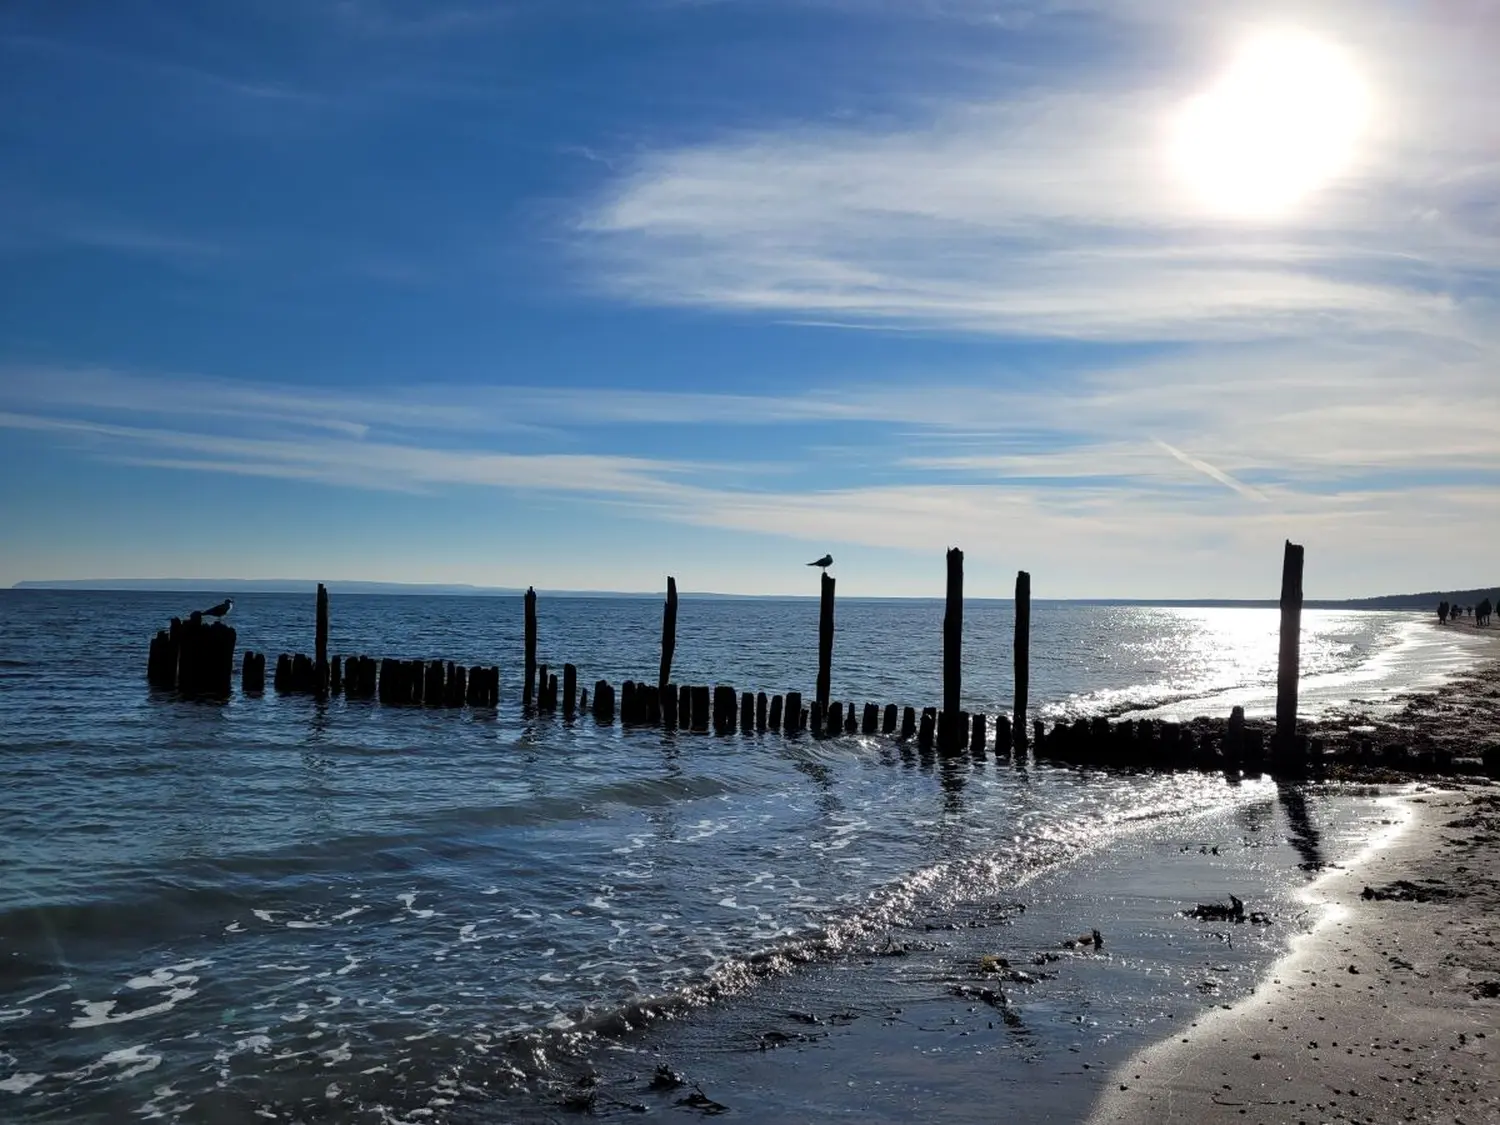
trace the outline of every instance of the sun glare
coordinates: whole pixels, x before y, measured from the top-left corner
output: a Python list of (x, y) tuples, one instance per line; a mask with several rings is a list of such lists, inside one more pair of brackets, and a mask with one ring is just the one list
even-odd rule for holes
[(1175, 167), (1203, 206), (1217, 213), (1248, 218), (1273, 216), (1285, 212), (1341, 173), (1353, 158), (1368, 114), (1368, 92), (1347, 55), (1332, 44), (1304, 32), (1282, 31), (1261, 34), (1244, 45), (1222, 77), (1212, 87), (1189, 101), (1174, 124), (1172, 157)]

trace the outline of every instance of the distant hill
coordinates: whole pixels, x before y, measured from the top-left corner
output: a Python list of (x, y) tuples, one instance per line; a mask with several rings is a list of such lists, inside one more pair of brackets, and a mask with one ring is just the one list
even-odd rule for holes
[[(20, 581), (12, 588), (20, 590), (144, 591), (222, 594), (273, 593), (311, 594), (316, 591), (317, 581), (296, 579), (160, 579), (113, 579)], [(1495, 588), (1410, 594), (1358, 599), (1307, 599), (1307, 608), (1434, 612), (1441, 601), (1472, 607), (1487, 597), (1500, 605), (1500, 585)], [(523, 588), (489, 587), (465, 584), (427, 584), (351, 581), (326, 582), (330, 594), (461, 596), (520, 596)], [(1275, 608), (1276, 599), (1081, 599), (1037, 599), (1038, 603), (1055, 602), (1101, 605), (1175, 606), (1201, 608)], [(636, 592), (542, 589), (537, 592), (552, 596), (615, 598), (660, 598), (661, 592)], [(792, 598), (796, 595), (746, 595), (684, 590), (684, 596), (721, 599)], [(929, 598), (847, 598), (851, 601), (884, 600), (921, 601), (940, 599), (940, 591)], [(1009, 600), (976, 598), (972, 601)]]
[(1328, 603), (1331, 607), (1376, 610), (1430, 610), (1435, 613), (1440, 602), (1444, 601), (1471, 608), (1488, 597), (1492, 603), (1500, 602), (1500, 586), (1490, 588), (1387, 596)]

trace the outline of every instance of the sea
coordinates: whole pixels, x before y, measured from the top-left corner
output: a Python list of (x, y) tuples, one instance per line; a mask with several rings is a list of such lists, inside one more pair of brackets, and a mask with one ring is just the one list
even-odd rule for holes
[[(1008, 757), (929, 762), (887, 738), (660, 732), (522, 712), (522, 601), (512, 597), (346, 595), (332, 598), (331, 652), (500, 666), (499, 708), (448, 710), (274, 695), (195, 703), (147, 688), (147, 643), (168, 619), (220, 599), (169, 593), (0, 590), (0, 1120), (22, 1122), (556, 1121), (589, 1116), (771, 1120), (993, 1120), (992, 1083), (1043, 1120), (1077, 1120), (1112, 1060), (1206, 1006), (1245, 992), (1300, 924), (1296, 887), (1357, 851), (1388, 817), (1378, 794), (1291, 794), (1267, 779), (1068, 770)], [(1032, 716), (1267, 714), (1273, 709), (1278, 616), (1274, 610), (1037, 603), (1032, 607)], [(1303, 617), (1303, 714), (1376, 709), (1469, 668), (1479, 642), (1415, 614), (1308, 610)], [(817, 600), (682, 598), (673, 679), (811, 696), (817, 661)], [(838, 700), (929, 706), (941, 701), (941, 600), (840, 601), (831, 684)], [(542, 596), (538, 608), (541, 661), (577, 664), (580, 682), (656, 679), (662, 611), (659, 598)], [(964, 618), (964, 708), (993, 715), (1011, 708), (1011, 603), (970, 600)], [(231, 613), (240, 651), (312, 651), (312, 596), (243, 594)], [(1213, 930), (1180, 913), (1197, 892), (1236, 887), (1280, 923)], [(1001, 982), (999, 960), (1027, 968)], [(1106, 947), (1077, 942), (1100, 928)]]

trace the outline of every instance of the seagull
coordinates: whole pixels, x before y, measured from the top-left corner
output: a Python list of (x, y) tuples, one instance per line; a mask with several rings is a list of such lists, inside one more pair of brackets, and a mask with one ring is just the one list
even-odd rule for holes
[(202, 616), (217, 618), (222, 618), (230, 612), (233, 606), (233, 598), (227, 598), (226, 600), (208, 609), (201, 612)]
[(833, 564), (833, 558), (831, 554), (826, 554), (818, 560), (811, 562), (805, 565), (817, 567), (824, 570)]

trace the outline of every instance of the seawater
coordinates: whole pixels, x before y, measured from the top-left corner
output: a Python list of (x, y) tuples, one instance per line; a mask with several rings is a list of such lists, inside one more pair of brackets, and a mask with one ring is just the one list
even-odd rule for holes
[[(406, 709), (275, 697), (192, 704), (149, 692), (144, 682), (146, 641), (169, 616), (194, 608), (194, 598), (168, 594), (1, 592), (0, 605), (0, 1079), (0, 1116), (8, 1120), (184, 1120), (429, 1119), (456, 1099), (529, 1090), (557, 1059), (708, 1000), (732, 1005), (772, 973), (860, 950), (889, 928), (986, 900), (1160, 819), (1264, 798), (1255, 787), (1203, 776), (1086, 775), (993, 763), (956, 772), (915, 769), (886, 739), (717, 736), (630, 730), (520, 714), (521, 605), (518, 598), (335, 597), (332, 651), (501, 665), (499, 712)], [(1220, 711), (1231, 698), (1257, 710), (1274, 698), (1276, 611), (1042, 604), (1033, 606), (1032, 701), (1039, 716)], [(1410, 614), (1307, 612), (1302, 659), (1311, 711), (1381, 698), (1463, 667), (1467, 643)], [(773, 692), (812, 689), (816, 657), (816, 601), (682, 599), (675, 678)], [(940, 700), (942, 603), (935, 601), (841, 602), (832, 683), (836, 699), (928, 706)], [(543, 598), (540, 659), (578, 664), (581, 681), (655, 678), (661, 605), (650, 599)], [(1009, 707), (1011, 605), (971, 601), (965, 619), (965, 707), (993, 714)], [(240, 650), (310, 651), (312, 598), (249, 594), (235, 601)]]

